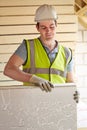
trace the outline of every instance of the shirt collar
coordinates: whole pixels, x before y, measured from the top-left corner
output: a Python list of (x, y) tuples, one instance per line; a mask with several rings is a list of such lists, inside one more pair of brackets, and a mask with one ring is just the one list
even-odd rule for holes
[(56, 44), (56, 47), (50, 52), (49, 48), (43, 44), (40, 38), (41, 37), (38, 38), (41, 43), (45, 49), (46, 49), (47, 53), (58, 53), (58, 42), (59, 41), (55, 40)]

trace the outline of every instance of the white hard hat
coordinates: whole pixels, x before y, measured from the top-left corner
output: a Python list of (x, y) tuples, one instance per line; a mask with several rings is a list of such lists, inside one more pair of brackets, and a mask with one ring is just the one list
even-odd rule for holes
[(35, 21), (38, 22), (45, 20), (54, 19), (52, 20), (57, 20), (58, 17), (56, 12), (53, 6), (45, 4), (43, 5), (41, 5), (36, 11), (35, 17)]

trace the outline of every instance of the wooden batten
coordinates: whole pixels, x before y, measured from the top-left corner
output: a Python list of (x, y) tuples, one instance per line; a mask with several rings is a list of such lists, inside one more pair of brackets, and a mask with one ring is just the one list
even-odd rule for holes
[[(8, 26), (12, 25), (12, 26), (16, 25), (20, 26), (21, 25), (29, 25), (36, 24), (34, 21), (34, 16), (6, 16), (2, 17), (1, 15), (0, 20), (0, 26), (3, 26), (10, 25)], [(59, 15), (58, 18), (57, 22), (60, 24), (68, 24), (73, 23), (73, 24), (77, 22), (77, 17), (75, 15), (71, 15), (65, 14), (67, 15)]]
[[(3, 45), (8, 43), (10, 44), (13, 43), (11, 44), (16, 43), (21, 43), (23, 39), (30, 39), (34, 38), (39, 37), (39, 34), (27, 34), (25, 35), (12, 35), (2, 36), (1, 35), (0, 40)], [(60, 33), (56, 34), (56, 40), (63, 42), (66, 41), (64, 42), (69, 41), (71, 42), (72, 40), (72, 42), (77, 39), (76, 33), (70, 32), (72, 33)], [(2, 46), (1, 44), (0, 46)], [(71, 46), (71, 48), (72, 48), (72, 47)], [(3, 51), (3, 50), (2, 49), (2, 51)]]
[(67, 1), (63, 0), (53, 0), (55, 1), (47, 0), (42, 0), (44, 1), (40, 0), (35, 0), (37, 1), (33, 0), (32, 1), (30, 0), (21, 0), (21, 3), (20, 0), (16, 0), (10, 1), (12, 0), (6, 1), (8, 0), (2, 0), (0, 3), (1, 6), (21, 6), (19, 5), (24, 6), (25, 5), (26, 6), (31, 5), (35, 6), (33, 5), (41, 5), (45, 3), (45, 4), (58, 5), (73, 5), (74, 4), (74, 0), (65, 0)]
[[(7, 34), (12, 35), (13, 33), (13, 35), (17, 34), (15, 35), (20, 34), (30, 34), (28, 33), (32, 34), (37, 33), (38, 35), (38, 31), (36, 29), (35, 25), (24, 25), (16, 26), (18, 25), (12, 26), (13, 25), (9, 26), (0, 26), (0, 35), (4, 36), (5, 35), (9, 35)], [(77, 30), (77, 24), (69, 23), (71, 24), (66, 25), (68, 24), (58, 24), (57, 27), (56, 32), (59, 33), (63, 33), (76, 32)]]

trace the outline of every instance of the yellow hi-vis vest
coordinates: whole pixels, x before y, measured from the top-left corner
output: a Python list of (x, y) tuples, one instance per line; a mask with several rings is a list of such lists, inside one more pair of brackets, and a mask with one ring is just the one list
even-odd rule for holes
[[(40, 39), (35, 39), (31, 40), (25, 40), (27, 51), (27, 60), (25, 64), (23, 66), (23, 71), (27, 73), (33, 74), (37, 76), (45, 79), (48, 80), (53, 83), (64, 83), (66, 82), (66, 78), (67, 68), (66, 70), (67, 65), (69, 62), (71, 58), (71, 52), (70, 50), (66, 48), (61, 45), (58, 45), (58, 53), (55, 59), (52, 64), (51, 64), (47, 54), (43, 46), (39, 40)], [(29, 83), (24, 83), (24, 85), (29, 85)]]

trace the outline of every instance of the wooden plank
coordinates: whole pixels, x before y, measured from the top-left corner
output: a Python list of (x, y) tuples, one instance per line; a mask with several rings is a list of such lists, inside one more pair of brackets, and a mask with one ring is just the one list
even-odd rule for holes
[(86, 4), (87, 4), (87, 0), (83, 0)]
[(6, 63), (4, 63), (0, 62), (0, 73), (3, 72), (3, 71), (5, 67)]
[[(34, 21), (34, 16), (14, 16), (10, 17), (9, 16), (5, 17), (0, 17), (0, 25), (26, 25), (29, 24), (27, 25), (32, 24), (36, 24)], [(77, 16), (75, 15), (59, 15), (58, 17), (58, 21), (57, 19), (58, 23), (76, 23), (77, 21)]]
[[(39, 34), (34, 35), (36, 34), (32, 35), (16, 35), (4, 36), (0, 36), (0, 43), (3, 44), (12, 43), (10, 44), (15, 43), (20, 43), (24, 40), (22, 39), (30, 39), (35, 38), (39, 36)], [(60, 34), (56, 34), (56, 40), (61, 41), (76, 41), (77, 40), (77, 36), (76, 33), (58, 33)], [(0, 46), (0, 52), (3, 53), (3, 51)], [(5, 48), (8, 49), (8, 47)]]
[(60, 33), (62, 34), (57, 34), (55, 38), (56, 38), (56, 41), (57, 39), (60, 43), (60, 41), (62, 42), (66, 41), (67, 42), (71, 41), (69, 42), (73, 41), (73, 42), (77, 40), (77, 36), (76, 33)]
[(3, 34), (21, 34), (25, 33), (25, 34), (29, 33), (33, 34), (31, 33), (38, 33), (38, 32), (35, 25), (26, 25), (24, 26), (0, 26), (0, 35)]
[[(7, 62), (12, 54), (12, 53), (9, 54), (9, 49), (7, 54), (4, 54), (7, 52), (4, 50), (3, 54), (0, 54), (0, 61), (1, 63), (6, 62)], [(11, 47), (10, 50), (12, 50), (13, 49), (12, 44), (10, 47), (8, 44), (8, 48)], [(0, 71), (1, 69), (1, 64), (0, 66)], [(3, 65), (3, 64), (2, 63), (2, 65)]]
[[(0, 59), (1, 61), (7, 58), (3, 57), (4, 59), (2, 59), (2, 57), (3, 55), (2, 54), (4, 54), (6, 56), (5, 53), (8, 53), (8, 58), (12, 52), (13, 53), (19, 45), (18, 44), (15, 45), (14, 43), (13, 45), (0, 45)], [(2, 59), (2, 60), (1, 59)]]
[(68, 23), (66, 24), (73, 23), (77, 23), (78, 21), (78, 20), (76, 15), (59, 15), (58, 23)]
[(2, 80), (4, 81), (0, 81), (0, 86), (7, 86), (11, 85), (9, 86), (18, 85), (23, 85), (23, 83), (21, 82), (10, 80), (11, 81), (7, 80), (6, 81)]
[[(38, 33), (38, 32), (35, 25), (28, 25), (26, 26), (0, 26), (0, 35), (13, 34), (25, 34), (32, 33), (30, 34), (34, 33)], [(58, 24), (56, 31), (57, 32), (76, 32), (78, 30), (77, 25), (78, 24)]]
[[(20, 7), (6, 7), (0, 8), (0, 16), (10, 16), (19, 15), (17, 16), (22, 15), (34, 15), (36, 11), (36, 8), (37, 10), (38, 6), (22, 6)], [(74, 7), (71, 5), (72, 6), (68, 5), (70, 6), (65, 5), (67, 6), (54, 6), (54, 7), (58, 13), (59, 14), (73, 14), (74, 12)]]
[(22, 6), (27, 5), (25, 6), (32, 5), (41, 5), (45, 3), (46, 4), (59, 5), (65, 5), (69, 4), (67, 5), (74, 4), (74, 0), (52, 0), (54, 1), (50, 0), (42, 0), (44, 1), (40, 0), (31, 0), (33, 1), (29, 0), (21, 0), (21, 3), (20, 0), (8, 0), (10, 1), (5, 0), (1, 0), (0, 2), (0, 6)]

